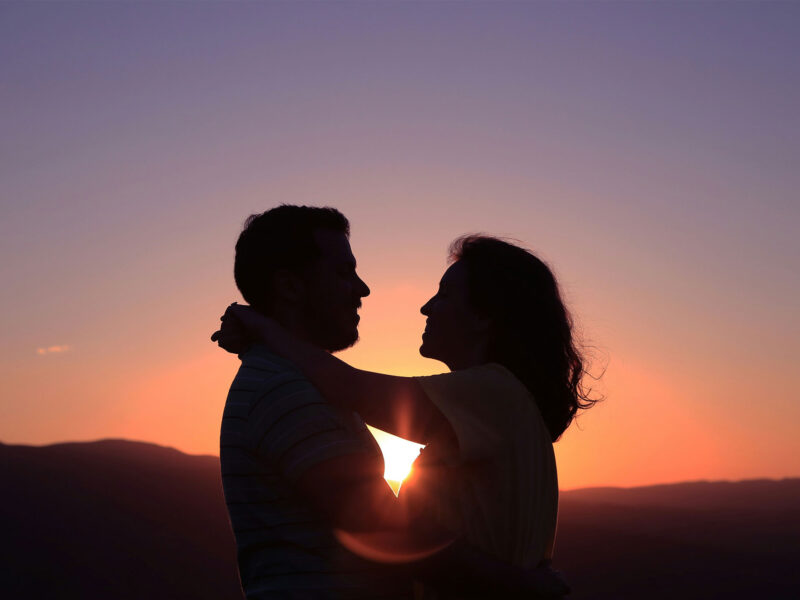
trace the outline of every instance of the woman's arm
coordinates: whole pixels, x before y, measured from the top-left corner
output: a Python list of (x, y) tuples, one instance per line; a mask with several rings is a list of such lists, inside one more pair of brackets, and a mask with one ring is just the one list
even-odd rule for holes
[(243, 339), (248, 339), (264, 344), (272, 351), (297, 365), (328, 401), (339, 407), (358, 412), (365, 421), (378, 428), (407, 439), (425, 444), (444, 427), (450, 427), (442, 414), (431, 401), (415, 379), (359, 370), (319, 348), (296, 337), (274, 320), (264, 316), (247, 306), (233, 304), (226, 310), (220, 330), (212, 334), (212, 340), (228, 351), (241, 352)]

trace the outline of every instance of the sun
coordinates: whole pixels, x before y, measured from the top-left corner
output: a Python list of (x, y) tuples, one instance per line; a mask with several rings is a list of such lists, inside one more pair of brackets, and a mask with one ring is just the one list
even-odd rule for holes
[(412, 464), (424, 446), (393, 435), (369, 426), (370, 430), (380, 447), (384, 457), (385, 467), (384, 477), (397, 495), (403, 481), (410, 473)]

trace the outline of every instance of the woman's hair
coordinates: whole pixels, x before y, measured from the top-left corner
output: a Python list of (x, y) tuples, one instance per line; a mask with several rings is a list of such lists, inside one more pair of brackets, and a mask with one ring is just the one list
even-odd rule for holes
[(469, 302), (478, 313), (490, 320), (489, 361), (502, 364), (531, 391), (554, 442), (565, 431), (579, 410), (591, 407), (597, 400), (589, 396), (590, 391), (583, 386), (584, 358), (574, 342), (572, 319), (562, 300), (555, 277), (547, 265), (526, 249), (500, 239), (481, 235), (468, 235), (455, 240), (450, 247), (450, 260), (462, 262), (467, 267)]

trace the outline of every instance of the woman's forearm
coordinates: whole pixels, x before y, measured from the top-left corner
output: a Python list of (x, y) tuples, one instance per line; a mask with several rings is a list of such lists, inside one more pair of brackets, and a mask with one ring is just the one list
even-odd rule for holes
[(415, 379), (359, 370), (318, 347), (296, 337), (271, 320), (262, 331), (262, 338), (271, 349), (296, 364), (329, 402), (341, 408), (357, 412), (370, 424), (404, 438), (426, 443), (444, 421), (443, 416), (427, 396)]

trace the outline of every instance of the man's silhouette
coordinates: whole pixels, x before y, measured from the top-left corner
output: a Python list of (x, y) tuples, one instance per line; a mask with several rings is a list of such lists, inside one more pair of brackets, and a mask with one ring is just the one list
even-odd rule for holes
[[(386, 566), (358, 558), (338, 544), (333, 533), (334, 527), (348, 532), (402, 531), (410, 537), (436, 533), (436, 525), (417, 522), (411, 529), (383, 476), (384, 466), (381, 452), (358, 415), (343, 413), (326, 402), (294, 365), (256, 345), (240, 356), (243, 362), (232, 384), (222, 418), (220, 455), (224, 492), (236, 540), (241, 581), (248, 599), (273, 598), (412, 598), (411, 576), (418, 576), (433, 584), (446, 580), (449, 591), (485, 591), (510, 582), (519, 571), (478, 553), (458, 542), (410, 569)], [(248, 304), (308, 342), (331, 352), (347, 348), (358, 339), (358, 309), (370, 290), (356, 273), (356, 262), (349, 245), (349, 223), (336, 209), (284, 205), (248, 219), (237, 243), (234, 272), (237, 285)], [(560, 587), (545, 575), (541, 589)]]
[[(225, 497), (237, 543), (240, 575), (247, 598), (302, 597), (409, 597), (410, 586), (391, 579), (380, 565), (360, 560), (340, 547), (330, 530), (332, 525), (351, 530), (372, 529), (385, 518), (381, 507), (394, 499), (382, 478), (383, 458), (362, 421), (354, 414), (343, 414), (327, 403), (293, 365), (257, 346), (242, 355), (242, 365), (232, 384), (222, 420), (220, 456)], [(345, 348), (357, 341), (358, 308), (369, 289), (356, 273), (356, 264), (348, 243), (349, 225), (344, 216), (332, 208), (283, 206), (249, 218), (237, 242), (234, 275), (241, 293), (250, 305), (275, 319), (297, 335), (331, 352)]]

